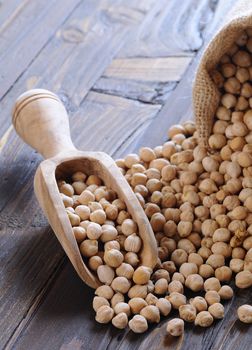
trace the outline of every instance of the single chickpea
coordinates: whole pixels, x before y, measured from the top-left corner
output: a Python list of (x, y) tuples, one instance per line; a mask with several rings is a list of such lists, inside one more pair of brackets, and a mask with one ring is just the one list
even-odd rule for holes
[(227, 282), (231, 280), (232, 276), (232, 269), (227, 266), (223, 266), (218, 268), (215, 270), (215, 277), (221, 282)]
[[(190, 240), (186, 238), (182, 239), (181, 239), (178, 241), (177, 248), (180, 249), (184, 250), (187, 254), (195, 253), (196, 251), (196, 249), (194, 245)], [(187, 237), (189, 238), (189, 236)]]
[[(228, 109), (230, 109), (234, 107), (235, 107), (237, 101), (235, 96), (229, 93), (227, 93), (222, 96), (221, 101), (222, 105)], [(214, 128), (213, 131), (213, 133), (217, 133), (219, 132), (218, 128)]]
[(110, 250), (105, 250), (104, 256), (104, 260), (107, 265), (111, 267), (115, 268), (119, 267), (122, 263), (124, 259), (124, 258), (123, 254), (117, 249), (108, 249)]
[(103, 261), (101, 257), (96, 255), (91, 257), (90, 257), (88, 261), (88, 265), (91, 270), (96, 271), (97, 271), (98, 267), (102, 265), (103, 265)]
[(170, 293), (175, 292), (179, 292), (177, 293), (183, 294), (184, 292), (183, 284), (179, 281), (177, 280), (173, 280), (175, 281), (171, 281), (168, 286), (168, 292)]
[(226, 258), (230, 257), (232, 253), (232, 249), (230, 245), (228, 243), (222, 242), (215, 242), (211, 247), (213, 254), (222, 255), (223, 255), (224, 258)]
[(179, 309), (180, 306), (186, 304), (186, 297), (184, 295), (177, 292), (172, 292), (167, 296), (165, 297), (171, 304), (174, 309)]
[(146, 306), (148, 305), (146, 301), (144, 299), (137, 297), (130, 299), (128, 303), (130, 307), (131, 311), (133, 314), (137, 314), (140, 313), (141, 309)]
[(211, 315), (212, 315), (214, 319), (222, 319), (224, 316), (224, 307), (221, 303), (217, 302), (218, 303), (215, 303), (209, 306), (208, 310)]
[(129, 328), (135, 333), (141, 333), (145, 332), (148, 328), (148, 324), (146, 318), (140, 315), (135, 315), (129, 322)]
[(229, 263), (230, 269), (235, 273), (241, 272), (243, 270), (244, 266), (244, 261), (241, 259), (234, 258), (236, 259), (231, 259)]
[(221, 287), (220, 283), (218, 279), (214, 277), (212, 277), (205, 280), (204, 285), (204, 289), (206, 292), (209, 291), (217, 291), (217, 292), (219, 291)]
[(203, 264), (199, 266), (199, 273), (203, 278), (207, 279), (213, 276), (214, 276), (214, 270), (211, 266), (206, 264)]
[(171, 319), (173, 320), (168, 321), (167, 326), (167, 331), (170, 335), (175, 336), (181, 336), (184, 332), (184, 321), (182, 319), (178, 318)]
[(180, 221), (177, 226), (178, 234), (179, 232), (180, 237), (185, 237), (189, 236), (192, 230), (192, 223), (188, 221)]
[(90, 257), (95, 256), (98, 252), (98, 241), (96, 240), (84, 240), (80, 245), (80, 251), (82, 255), (86, 257)]
[(133, 252), (127, 252), (124, 256), (124, 262), (129, 264), (133, 267), (136, 267), (139, 263), (139, 258), (137, 254)]
[(173, 251), (171, 255), (171, 259), (177, 266), (181, 266), (183, 263), (187, 262), (188, 256), (188, 254), (182, 249), (177, 249)]
[(186, 279), (189, 275), (193, 274), (197, 274), (198, 270), (198, 268), (196, 264), (192, 263), (183, 263), (180, 267), (179, 271)]
[(146, 297), (145, 300), (146, 301), (148, 305), (156, 305), (156, 304), (158, 300), (158, 299), (155, 295), (150, 292), (149, 292)]
[(236, 286), (241, 289), (250, 287), (252, 284), (252, 273), (250, 271), (246, 270), (240, 272), (236, 275), (235, 280)]
[(199, 296), (194, 297), (196, 298), (190, 299), (190, 304), (195, 308), (197, 312), (206, 311), (208, 307), (207, 304), (206, 300), (203, 297)]
[(166, 223), (165, 217), (160, 213), (154, 213), (151, 218), (150, 223), (154, 232), (162, 231), (163, 228), (165, 223)]
[(103, 297), (95, 296), (93, 300), (93, 308), (97, 313), (97, 311), (100, 307), (105, 305), (109, 306), (109, 304), (108, 300)]
[(208, 305), (211, 305), (215, 303), (219, 303), (220, 301), (220, 296), (217, 291), (211, 290), (209, 291), (207, 291), (205, 295), (205, 300), (207, 301)]
[(203, 260), (201, 256), (198, 254), (193, 252), (189, 254), (188, 259), (188, 263), (193, 263), (197, 265), (198, 267), (198, 268), (203, 264)]
[(196, 318), (196, 314), (197, 310), (196, 309), (193, 305), (189, 304), (185, 304), (187, 305), (181, 305), (179, 308), (179, 314), (180, 318), (187, 322), (194, 322), (195, 318)]
[(220, 296), (221, 299), (224, 300), (228, 300), (232, 298), (234, 293), (233, 294), (233, 290), (230, 286), (226, 285), (223, 285), (218, 292)]
[(186, 287), (187, 287), (192, 290), (192, 291), (197, 292), (202, 290), (204, 285), (204, 281), (202, 277), (198, 274), (190, 274), (186, 279), (185, 283)]
[(162, 263), (162, 268), (166, 270), (167, 272), (172, 274), (173, 273), (176, 271), (176, 267), (173, 261), (167, 261)]
[(252, 323), (252, 306), (250, 305), (245, 305), (247, 304), (240, 306), (237, 311), (238, 317), (241, 322), (246, 323)]
[(131, 287), (128, 292), (128, 296), (130, 299), (135, 298), (140, 298), (145, 299), (147, 295), (147, 285), (135, 285)]
[(96, 317), (95, 318), (97, 322), (102, 323), (108, 323), (112, 320), (114, 313), (113, 309), (107, 305), (102, 305), (104, 306), (99, 307), (96, 313)]
[(198, 325), (202, 327), (208, 327), (212, 325), (214, 319), (210, 313), (211, 312), (206, 311), (202, 311), (198, 313), (195, 320), (195, 325)]
[(225, 265), (225, 259), (223, 255), (219, 254), (211, 254), (207, 259), (206, 264), (208, 264), (214, 268), (215, 269), (217, 268)]
[(129, 219), (125, 219), (122, 223), (121, 225), (122, 233), (127, 236), (128, 236), (132, 234), (137, 232), (137, 225), (133, 220), (128, 218)]
[(222, 134), (212, 134), (209, 138), (208, 142), (210, 147), (216, 150), (218, 150), (225, 146), (227, 141), (225, 136)]
[(156, 159), (156, 155), (155, 153), (151, 148), (147, 147), (142, 147), (139, 152), (140, 157), (143, 161), (148, 163), (155, 159)]
[(140, 266), (134, 271), (133, 278), (134, 283), (139, 284), (146, 284), (149, 280), (152, 272), (150, 268), (144, 266)]
[(110, 266), (104, 265), (100, 265), (97, 269), (97, 275), (101, 283), (102, 282), (104, 284), (110, 285), (113, 280), (115, 275), (114, 271)]
[(170, 312), (172, 307), (171, 306), (170, 302), (167, 299), (163, 298), (159, 298), (156, 303), (156, 307), (158, 307), (160, 314), (162, 314), (164, 316), (168, 316)]

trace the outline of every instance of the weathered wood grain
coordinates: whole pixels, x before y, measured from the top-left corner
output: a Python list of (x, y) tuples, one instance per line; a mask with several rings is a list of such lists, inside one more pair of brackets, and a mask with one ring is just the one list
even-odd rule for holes
[(120, 79), (141, 81), (145, 82), (146, 81), (152, 82), (157, 81), (162, 83), (167, 82), (179, 81), (180, 80), (191, 61), (192, 57), (183, 57), (179, 56), (177, 57), (155, 58), (120, 58), (114, 59), (108, 67), (103, 74), (104, 77), (119, 78)]
[(50, 38), (62, 22), (68, 17), (71, 12), (80, 2), (80, 0), (65, 0), (61, 1), (57, 0), (46, 2), (42, 0), (30, 1), (26, 3), (14, 21), (10, 21), (4, 28), (1, 36), (0, 47), (1, 52), (0, 61), (0, 66), (5, 68), (1, 71), (0, 80), (0, 99), (9, 90), (12, 85), (28, 66)]
[(158, 104), (163, 104), (166, 100), (169, 94), (176, 86), (176, 82), (161, 83), (157, 81), (153, 82), (139, 81), (132, 81), (125, 79), (119, 79), (102, 77), (93, 85), (92, 91), (119, 96), (131, 99), (149, 103)]
[[(2, 1), (0, 4), (0, 33), (2, 33), (7, 26), (16, 19), (24, 7), (30, 0), (9, 0), (7, 1)], [(2, 38), (1, 37), (0, 42), (4, 39)]]
[(76, 110), (90, 89), (103, 72), (124, 43), (128, 40), (132, 33), (145, 17), (147, 11), (146, 6), (150, 7), (154, 0), (140, 0), (136, 7), (133, 0), (128, 1), (127, 6), (123, 0), (118, 0), (118, 6), (114, 7), (114, 0), (86, 0), (80, 4), (53, 36), (50, 41), (36, 57), (36, 58), (5, 97), (0, 102), (0, 108), (3, 112), (1, 116), (2, 122), (0, 125), (0, 136), (6, 131), (10, 124), (10, 115), (13, 102), (17, 96), (27, 89), (37, 87), (49, 89), (59, 94), (68, 104), (67, 106), (70, 111)]
[(156, 2), (146, 21), (142, 25), (136, 36), (126, 45), (122, 49), (119, 56), (123, 58), (128, 57), (166, 57), (172, 55), (180, 55), (184, 53), (198, 50), (202, 45), (203, 41), (201, 33), (204, 28), (211, 20), (215, 7), (216, 1), (212, 0), (200, 0), (180, 1), (182, 2), (172, 1), (161, 0)]

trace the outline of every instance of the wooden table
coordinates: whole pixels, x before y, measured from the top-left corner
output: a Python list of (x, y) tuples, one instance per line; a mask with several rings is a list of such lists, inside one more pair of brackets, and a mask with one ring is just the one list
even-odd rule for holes
[(26, 89), (37, 87), (47, 88), (59, 94), (66, 106), (70, 115), (71, 129), (75, 145), (84, 150), (104, 150), (116, 158), (138, 149), (142, 145), (159, 145), (165, 140), (168, 126), (182, 119), (191, 118), (191, 90), (194, 72), (203, 47), (213, 34), (224, 15), (235, 1), (217, 0), (50, 0), (7, 0), (0, 3), (0, 104), (1, 108), (0, 139), (0, 313), (0, 348), (29, 350), (110, 349), (191, 349), (198, 350), (223, 349), (238, 350), (252, 349), (252, 332), (235, 318), (237, 305), (252, 301), (251, 291), (240, 291), (234, 299), (226, 305), (226, 317), (207, 330), (187, 326), (184, 338), (174, 339), (165, 336), (165, 320), (145, 334), (136, 336), (127, 330), (119, 331), (110, 326), (97, 325), (91, 305), (93, 291), (85, 286), (71, 267), (40, 209), (33, 193), (33, 175), (42, 158), (20, 140), (11, 127), (11, 108), (16, 97)]

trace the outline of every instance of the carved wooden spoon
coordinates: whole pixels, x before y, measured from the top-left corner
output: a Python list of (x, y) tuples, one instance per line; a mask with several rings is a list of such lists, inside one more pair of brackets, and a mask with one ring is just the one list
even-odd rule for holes
[(26, 92), (17, 99), (13, 111), (13, 124), (17, 132), (25, 142), (42, 154), (45, 159), (37, 169), (34, 180), (34, 187), (37, 198), (52, 228), (78, 274), (90, 287), (97, 288), (100, 284), (97, 278), (84, 262), (82, 258), (67, 215), (58, 190), (56, 179), (66, 178), (77, 171), (82, 171), (88, 175), (93, 174), (97, 175), (104, 181), (105, 185), (114, 190), (125, 202), (129, 212), (138, 225), (140, 236), (143, 242), (143, 247), (140, 254), (142, 264), (153, 268), (157, 261), (157, 248), (153, 231), (143, 210), (129, 185), (111, 157), (102, 152), (85, 152), (77, 150), (73, 144), (70, 136), (68, 115), (60, 99), (54, 94), (49, 91), (40, 89), (34, 89)]

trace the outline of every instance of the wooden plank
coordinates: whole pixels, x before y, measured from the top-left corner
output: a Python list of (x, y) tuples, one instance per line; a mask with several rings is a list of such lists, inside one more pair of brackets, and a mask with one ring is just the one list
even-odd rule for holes
[[(51, 231), (35, 199), (33, 191), (33, 178), (35, 170), (41, 160), (40, 156), (21, 141), (14, 132), (11, 132), (8, 141), (0, 154), (1, 174), (0, 191), (1, 195), (0, 200), (0, 264), (1, 268), (0, 279), (4, 278), (0, 293), (0, 348), (6, 343), (20, 323), (23, 317), (30, 308), (34, 308), (34, 301), (37, 296), (42, 297), (46, 289), (47, 281), (57, 271), (57, 266), (62, 263), (64, 256), (63, 251)], [(93, 92), (88, 95), (82, 107), (71, 115), (73, 140), (80, 149), (87, 150), (103, 150), (112, 155), (119, 150), (128, 139), (132, 139), (137, 133), (138, 128), (150, 122), (160, 109), (160, 105), (146, 105), (139, 102)], [(36, 305), (40, 301), (36, 300)]]
[(123, 79), (119, 79), (102, 77), (93, 85), (92, 91), (114, 95), (118, 96), (122, 96), (131, 99), (154, 104), (159, 103), (163, 104), (167, 100), (169, 93), (176, 87), (176, 82), (161, 83), (159, 82), (152, 82), (134, 81)]
[[(128, 141), (132, 139), (137, 138), (139, 130), (143, 127), (145, 128), (157, 114), (160, 109), (160, 105), (146, 105), (140, 102), (109, 95), (101, 94), (94, 92), (90, 92), (81, 108), (76, 114), (73, 120), (73, 135), (76, 135), (75, 142), (81, 150), (91, 150), (103, 151), (113, 156), (120, 154), (121, 150)], [(85, 125), (85, 129), (80, 134), (78, 130), (81, 125)]]
[(186, 57), (180, 56), (178, 57), (154, 58), (134, 58), (126, 59), (122, 58), (114, 59), (108, 67), (103, 74), (104, 77), (109, 77), (122, 79), (129, 80), (136, 80), (154, 82), (152, 81), (157, 81), (162, 83), (167, 82), (179, 81), (183, 75), (186, 69), (190, 63), (193, 57)]
[(203, 42), (201, 33), (204, 28), (211, 20), (215, 7), (215, 1), (201, 0), (180, 1), (179, 6), (177, 1), (171, 1), (161, 0), (156, 2), (146, 21), (142, 25), (139, 31), (130, 42), (121, 49), (119, 57), (166, 57), (172, 55), (182, 55), (186, 52), (196, 51), (201, 47)]
[(76, 110), (81, 102), (84, 98), (89, 90), (100, 76), (124, 43), (126, 42), (139, 23), (144, 18), (147, 4), (150, 6), (155, 0), (142, 0), (138, 2), (138, 6), (133, 7), (134, 0), (127, 1), (127, 6), (123, 0), (118, 1), (118, 7), (114, 7), (114, 0), (86, 0), (78, 6), (69, 18), (57, 32), (52, 39), (37, 56), (36, 59), (9, 92), (7, 96), (0, 101), (0, 109), (4, 112), (1, 116), (3, 121), (0, 125), (0, 136), (6, 131), (10, 124), (10, 115), (13, 102), (18, 95), (29, 88), (39, 87), (50, 89), (60, 95), (70, 110)]

